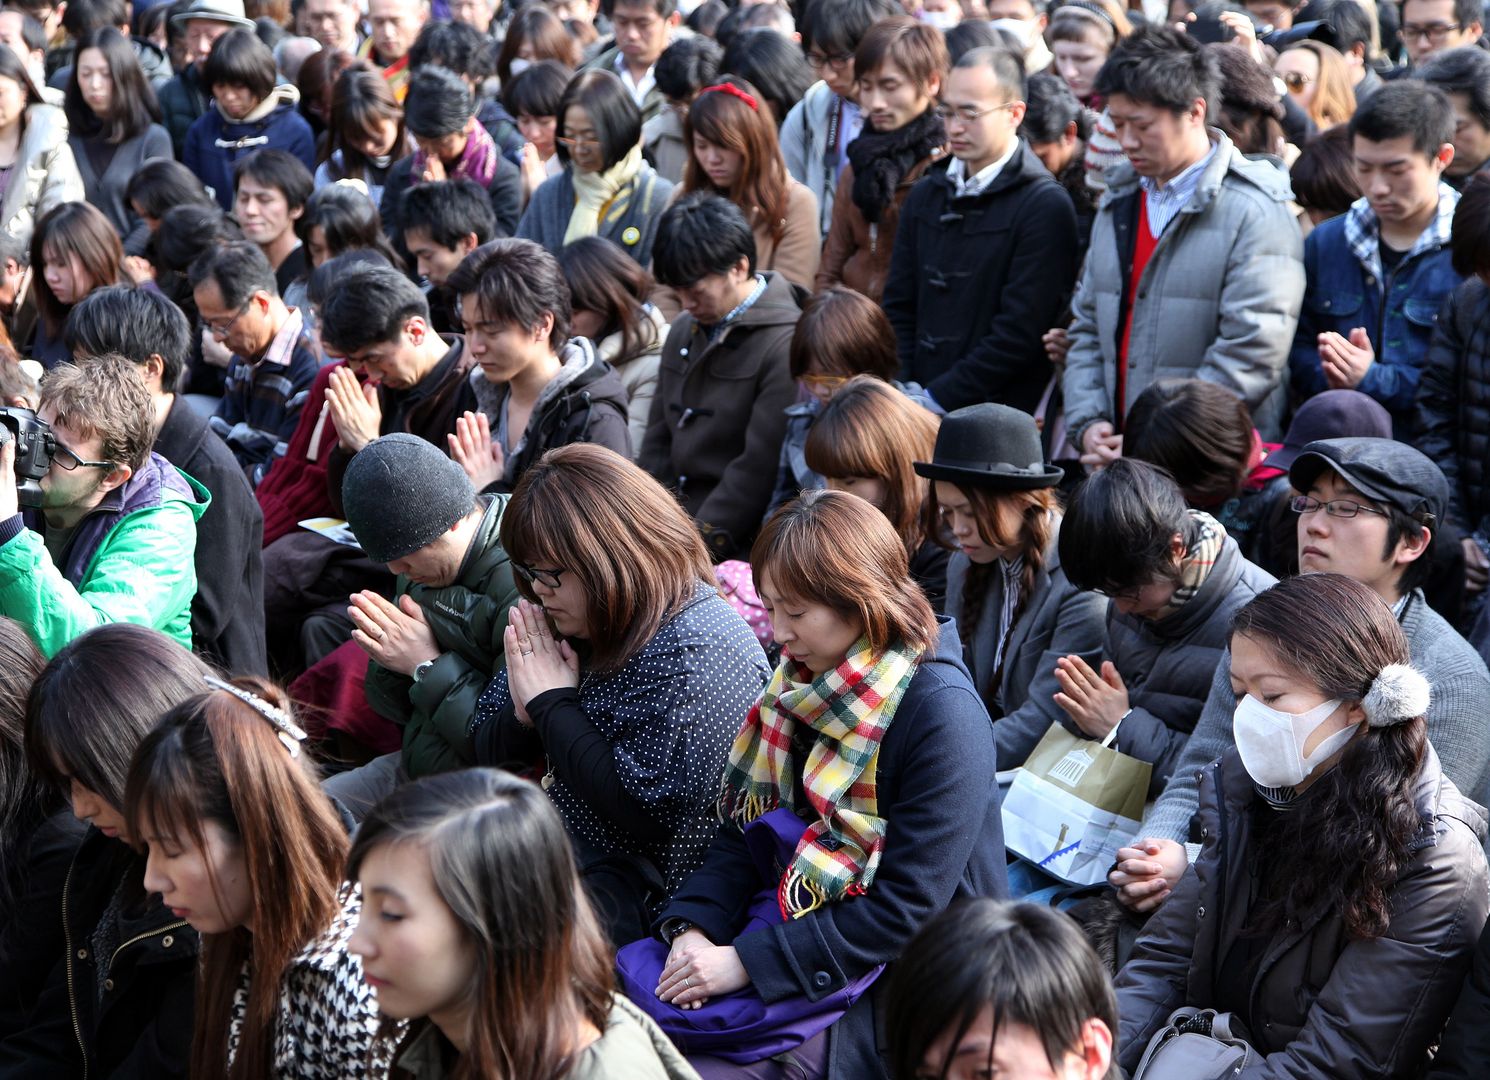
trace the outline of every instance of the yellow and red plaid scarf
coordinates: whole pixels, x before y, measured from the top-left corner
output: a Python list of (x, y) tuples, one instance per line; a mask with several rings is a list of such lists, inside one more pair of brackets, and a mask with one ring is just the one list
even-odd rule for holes
[(797, 918), (842, 896), (862, 894), (872, 883), (883, 847), (886, 822), (877, 812), (876, 770), (879, 746), (913, 674), (921, 652), (893, 646), (877, 654), (862, 637), (838, 667), (815, 677), (807, 667), (785, 655), (759, 701), (752, 708), (733, 745), (722, 781), (720, 817), (743, 826), (782, 805), (795, 811), (796, 766), (791, 753), (791, 740), (798, 724), (806, 724), (816, 735), (803, 771), (803, 788), (816, 819), (808, 826), (780, 883), (778, 897), (784, 918)]

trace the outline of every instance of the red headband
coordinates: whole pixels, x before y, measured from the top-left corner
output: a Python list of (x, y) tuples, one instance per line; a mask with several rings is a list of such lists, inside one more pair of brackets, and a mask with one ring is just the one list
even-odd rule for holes
[(733, 96), (739, 99), (749, 106), (754, 111), (759, 111), (758, 101), (754, 97), (732, 84), (721, 83), (706, 87), (698, 91), (700, 95), (711, 92), (722, 92)]

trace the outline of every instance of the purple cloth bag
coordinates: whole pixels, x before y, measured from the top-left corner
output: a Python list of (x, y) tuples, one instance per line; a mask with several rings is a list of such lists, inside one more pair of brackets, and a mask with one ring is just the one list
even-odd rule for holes
[[(711, 999), (697, 1010), (682, 1010), (657, 998), (655, 992), (670, 949), (653, 936), (620, 948), (615, 960), (621, 988), (633, 1002), (650, 1015), (685, 1055), (706, 1054), (737, 1064), (750, 1064), (793, 1049), (836, 1022), (869, 988), (883, 970), (883, 964), (831, 994), (812, 1002), (804, 994), (766, 1004), (753, 986)], [(791, 810), (782, 808), (763, 815), (745, 827), (744, 837), (765, 887), (754, 896), (736, 938), (784, 922), (777, 899), (777, 887), (783, 871), (792, 858), (806, 826)]]

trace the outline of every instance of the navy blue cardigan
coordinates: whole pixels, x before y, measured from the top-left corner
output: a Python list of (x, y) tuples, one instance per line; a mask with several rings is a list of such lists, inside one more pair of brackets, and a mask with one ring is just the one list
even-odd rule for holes
[[(700, 868), (685, 881), (657, 922), (679, 917), (693, 923), (715, 943), (733, 943), (758, 992), (768, 1002), (803, 994), (816, 1001), (880, 965), (894, 960), (924, 923), (959, 898), (1008, 896), (992, 722), (964, 666), (953, 620), (942, 616), (940, 640), (913, 676), (882, 742), (877, 773), (879, 812), (888, 822), (885, 845), (875, 879), (865, 896), (840, 901), (781, 925), (734, 937), (759, 882), (739, 828), (731, 822), (721, 826)], [(878, 1057), (872, 991), (841, 1019), (830, 1036), (830, 1078), (869, 1078), (889, 1075)]]

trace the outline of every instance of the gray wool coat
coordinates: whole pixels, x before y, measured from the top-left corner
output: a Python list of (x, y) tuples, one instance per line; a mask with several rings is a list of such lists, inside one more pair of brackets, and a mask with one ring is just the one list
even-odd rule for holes
[[(1476, 652), (1426, 601), (1421, 590), (1412, 591), (1399, 619), (1409, 643), (1412, 664), (1426, 676), (1432, 691), (1426, 719), (1429, 738), (1449, 779), (1469, 797), (1483, 805), (1490, 799), (1490, 673)], [(1227, 649), (1216, 666), (1205, 707), (1176, 766), (1171, 781), (1150, 811), (1138, 836), (1187, 841), (1198, 803), (1200, 771), (1234, 745), (1233, 718), (1237, 703), (1230, 683), (1230, 657)]]
[[(1288, 209), (1291, 192), (1287, 174), (1269, 161), (1245, 158), (1219, 130), (1210, 131), (1219, 146), (1191, 199), (1163, 233), (1139, 283), (1132, 323), (1125, 409), (1153, 382), (1165, 378), (1199, 378), (1226, 386), (1244, 399), (1263, 438), (1280, 437), (1286, 399), (1287, 363), (1305, 291), (1302, 236)], [(1126, 300), (1126, 282), (1138, 199), (1143, 198), (1138, 176), (1126, 161), (1108, 170), (1108, 187), (1099, 205), (1084, 268), (1072, 303), (1073, 319), (1063, 384), (1067, 423), (1077, 446), (1084, 429), (1098, 420), (1114, 421), (1118, 349)]]
[[(1062, 723), (1067, 717), (1053, 699), (1059, 688), (1054, 673), (1058, 658), (1075, 653), (1094, 666), (1101, 662), (1107, 600), (1096, 593), (1079, 591), (1070, 583), (1060, 565), (1056, 537), (1051, 538), (1045, 564), (1035, 578), (1032, 592), (1010, 633), (998, 687), (991, 685), (1004, 592), (1002, 573), (993, 572), (977, 625), (964, 630), (962, 622), (956, 624), (964, 635), (964, 656), (978, 691), (995, 719), (994, 730), (1000, 769), (1010, 769), (1022, 765), (1052, 723)], [(946, 613), (960, 621), (967, 576), (971, 565), (965, 554), (957, 552), (948, 560)]]

